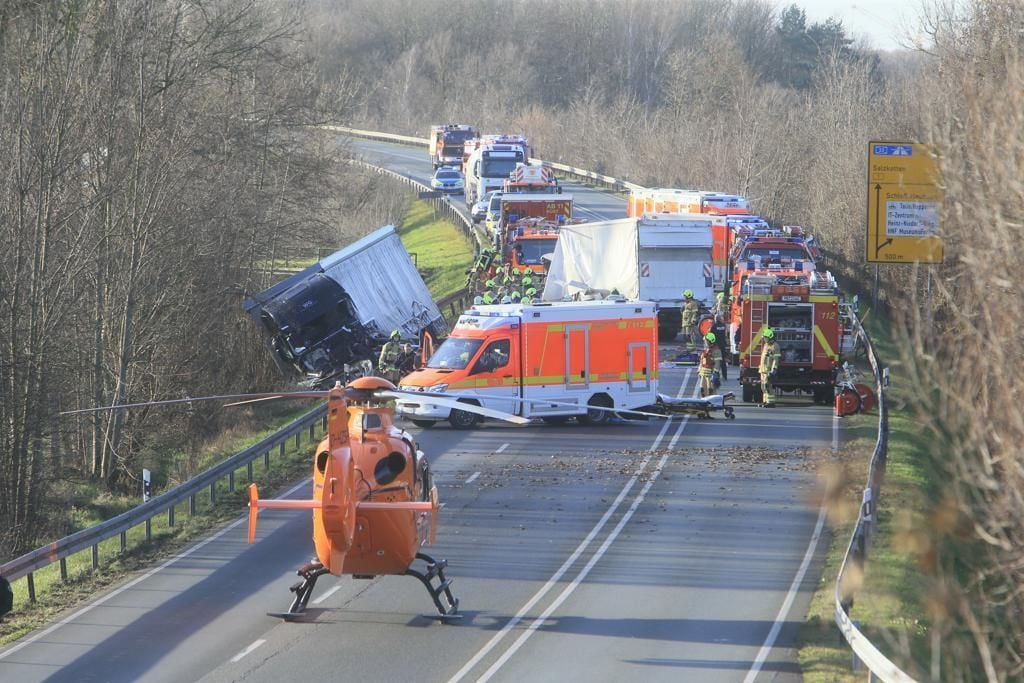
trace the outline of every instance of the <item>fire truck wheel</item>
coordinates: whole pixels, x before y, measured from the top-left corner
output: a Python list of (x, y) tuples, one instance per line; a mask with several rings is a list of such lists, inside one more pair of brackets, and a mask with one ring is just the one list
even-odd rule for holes
[(454, 428), (459, 429), (470, 429), (476, 426), (480, 418), (476, 414), (456, 409), (453, 408), (449, 416), (449, 421)]
[(435, 421), (431, 420), (420, 420), (412, 419), (411, 421), (414, 425), (423, 429), (428, 429), (435, 425)]
[[(577, 416), (577, 421), (582, 424), (594, 426), (606, 423), (610, 419), (612, 415), (611, 411), (595, 409), (589, 409), (585, 415)], [(589, 406), (609, 408), (613, 406), (609, 397), (604, 394), (596, 394), (588, 402)]]

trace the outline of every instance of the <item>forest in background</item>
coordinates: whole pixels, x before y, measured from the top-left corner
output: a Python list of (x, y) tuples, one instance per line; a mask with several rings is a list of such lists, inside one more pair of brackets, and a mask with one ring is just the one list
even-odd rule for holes
[(387, 220), (372, 181), (348, 171), (340, 141), (309, 133), (310, 124), (340, 123), (420, 135), (434, 122), (470, 122), (489, 132), (526, 132), (539, 155), (655, 186), (695, 187), (742, 193), (771, 221), (804, 225), (820, 237), (841, 280), (866, 292), (873, 271), (863, 264), (867, 140), (912, 138), (937, 145), (947, 197), (943, 223), (947, 262), (936, 270), (934, 323), (925, 313), (924, 268), (882, 267), (881, 299), (906, 337), (903, 367), (923, 387), (917, 411), (935, 443), (934, 467), (949, 484), (937, 493), (916, 540), (934, 622), (946, 631), (945, 671), (963, 671), (962, 678), (1008, 679), (1024, 673), (1024, 525), (1022, 421), (1015, 407), (1024, 368), (1009, 333), (1024, 316), (1015, 272), (1022, 221), (1024, 139), (1024, 8), (1012, 0), (923, 4), (920, 22), (926, 42), (913, 51), (878, 54), (852, 41), (839, 21), (811, 22), (797, 5), (781, 9), (761, 0), (540, 0), (526, 1), (311, 0), (305, 3), (230, 0), (40, 3), (23, 0), (0, 6), (0, 138), (9, 152), (1, 159), (0, 225), (7, 248), (0, 256), (0, 529), (4, 555), (62, 534), (68, 522), (52, 503), (80, 480), (117, 492), (136, 486), (132, 477), (170, 445), (186, 448), (217, 429), (221, 417), (215, 409), (174, 417), (145, 412), (57, 421), (58, 409), (256, 388), (278, 381), (254, 327), (238, 309), (243, 294), (265, 284), (273, 258), (303, 245), (339, 245)]

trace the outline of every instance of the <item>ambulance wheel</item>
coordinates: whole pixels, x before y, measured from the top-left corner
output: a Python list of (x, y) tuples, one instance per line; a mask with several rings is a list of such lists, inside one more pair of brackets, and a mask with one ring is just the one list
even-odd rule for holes
[(411, 419), (411, 421), (414, 425), (423, 429), (428, 429), (435, 425), (435, 421), (431, 420), (423, 420)]
[(609, 421), (612, 415), (611, 411), (599, 409), (596, 407), (611, 408), (612, 403), (609, 397), (604, 394), (599, 394), (592, 397), (588, 402), (588, 406), (595, 406), (595, 408), (588, 409), (587, 413), (576, 418), (579, 423), (592, 426), (604, 424)]
[(479, 416), (473, 413), (456, 409), (453, 408), (448, 419), (453, 428), (460, 429), (471, 429), (476, 426), (480, 420)]

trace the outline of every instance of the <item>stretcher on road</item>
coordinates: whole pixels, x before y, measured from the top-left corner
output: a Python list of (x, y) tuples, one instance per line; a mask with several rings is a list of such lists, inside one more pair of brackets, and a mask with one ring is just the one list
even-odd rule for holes
[(694, 415), (700, 418), (710, 419), (712, 412), (722, 411), (727, 419), (735, 419), (734, 408), (727, 403), (735, 399), (733, 391), (722, 394), (716, 394), (701, 398), (692, 398), (674, 397), (659, 393), (656, 404), (651, 408), (651, 412), (657, 412), (664, 415)]

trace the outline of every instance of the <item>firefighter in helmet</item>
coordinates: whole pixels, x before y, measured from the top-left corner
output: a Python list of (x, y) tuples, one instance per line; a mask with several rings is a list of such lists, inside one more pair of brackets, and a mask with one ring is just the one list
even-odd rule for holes
[(692, 290), (686, 289), (683, 293), (683, 302), (681, 322), (681, 330), (687, 350), (696, 350), (697, 346), (697, 330), (699, 314), (699, 304), (694, 298)]
[(401, 354), (400, 334), (397, 329), (392, 331), (389, 340), (384, 345), (381, 350), (378, 363), (378, 369), (382, 376), (386, 379), (397, 385), (400, 378), (400, 374), (398, 366), (398, 360)]
[(701, 397), (708, 396), (714, 394), (716, 388), (714, 385), (714, 375), (718, 368), (717, 358), (715, 358), (716, 344), (716, 335), (712, 332), (708, 332), (704, 337), (705, 344), (699, 358), (698, 374), (701, 382)]
[(780, 352), (778, 344), (775, 338), (775, 331), (767, 326), (762, 332), (763, 343), (761, 349), (759, 370), (762, 393), (762, 407), (775, 407), (775, 398), (772, 391), (771, 382), (777, 372), (780, 358)]

